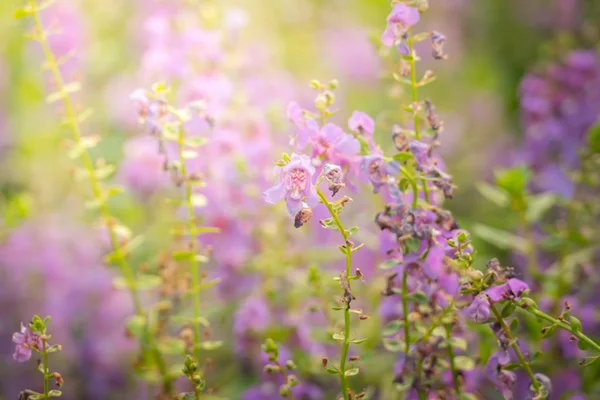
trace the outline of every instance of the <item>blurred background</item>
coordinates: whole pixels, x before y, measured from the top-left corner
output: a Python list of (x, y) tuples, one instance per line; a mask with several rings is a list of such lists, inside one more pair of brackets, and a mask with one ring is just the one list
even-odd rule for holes
[[(273, 183), (269, 170), (287, 146), (293, 129), (284, 112), (291, 99), (309, 107), (313, 97), (308, 81), (338, 79), (336, 120), (343, 126), (353, 109), (367, 112), (377, 120), (376, 140), (388, 155), (394, 152), (389, 136), (406, 90), (390, 78), (392, 69), (379, 40), (390, 6), (386, 0), (225, 0), (214, 1), (102, 0), (60, 0), (42, 13), (45, 28), (60, 31), (48, 39), (56, 56), (70, 58), (60, 67), (66, 81), (79, 80), (84, 88), (73, 97), (78, 110), (95, 110), (84, 126), (85, 133), (100, 135), (101, 141), (91, 154), (117, 166), (112, 180), (127, 189), (110, 201), (111, 212), (145, 240), (131, 258), (134, 266), (159, 272), (170, 240), (166, 234), (172, 210), (164, 204), (162, 194), (173, 192), (160, 170), (161, 160), (146, 139), (128, 95), (137, 88), (165, 80), (176, 88), (175, 102), (181, 103), (201, 92), (218, 99), (232, 123), (221, 127), (208, 144), (209, 152), (199, 163), (207, 182), (208, 207), (200, 213), (206, 225), (220, 227), (223, 233), (202, 239), (214, 249), (206, 274), (220, 277), (222, 282), (203, 297), (204, 312), (213, 325), (211, 337), (225, 344), (211, 354), (214, 366), (207, 374), (210, 387), (222, 398), (270, 399), (260, 368), (260, 342), (269, 336), (287, 344), (306, 377), (300, 398), (331, 398), (310, 361), (332, 350), (314, 333), (323, 322), (309, 316), (320, 287), (332, 294), (328, 278), (315, 286), (310, 270), (317, 264), (334, 275), (339, 263), (334, 237), (315, 228), (299, 231), (292, 229), (281, 204), (275, 210), (261, 202), (260, 193)], [(74, 179), (73, 162), (68, 156), (68, 133), (60, 123), (63, 114), (58, 103), (47, 105), (44, 98), (53, 90), (39, 46), (24, 37), (31, 27), (29, 19), (11, 20), (12, 12), (23, 5), (17, 0), (0, 1), (0, 305), (0, 399), (16, 399), (21, 389), (39, 387), (39, 378), (31, 364), (14, 363), (11, 336), (32, 314), (51, 315), (53, 340), (65, 349), (51, 361), (65, 377), (64, 399), (126, 399), (146, 397), (146, 386), (132, 372), (136, 351), (135, 341), (125, 335), (125, 321), (132, 311), (128, 295), (112, 287), (116, 271), (102, 265), (107, 243), (98, 231), (93, 213), (86, 210), (87, 182)], [(523, 157), (519, 150), (525, 140), (519, 88), (524, 76), (564, 60), (573, 49), (599, 50), (600, 2), (593, 0), (432, 0), (417, 30), (438, 30), (447, 36), (448, 61), (440, 63), (430, 59), (424, 46), (421, 70), (433, 69), (439, 80), (422, 91), (422, 96), (433, 100), (445, 124), (441, 154), (458, 187), (455, 198), (445, 204), (466, 228), (477, 222), (510, 230), (512, 222), (478, 194), (476, 183), (491, 180), (494, 169), (512, 165)], [(359, 184), (350, 220), (361, 227), (360, 239), (370, 248), (359, 257), (370, 284), (361, 298), (363, 308), (377, 314), (382, 279), (375, 271), (380, 256), (372, 218), (380, 204)], [(365, 385), (376, 385), (379, 398), (390, 399), (393, 358), (376, 353), (377, 341), (367, 341)], [(481, 258), (512, 259), (508, 252), (473, 238)], [(189, 28), (195, 19), (215, 22), (220, 36), (202, 35)], [(364, 331), (376, 332), (382, 322), (375, 316)], [(151, 292), (145, 299), (150, 308), (157, 298)], [(176, 336), (179, 330), (174, 323), (169, 333)]]

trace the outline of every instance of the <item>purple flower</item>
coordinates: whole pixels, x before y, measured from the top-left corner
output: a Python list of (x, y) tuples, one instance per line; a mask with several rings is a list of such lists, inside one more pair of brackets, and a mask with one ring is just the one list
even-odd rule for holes
[(502, 366), (509, 362), (508, 358), (503, 354), (496, 352), (490, 357), (486, 366), (486, 374), (488, 377), (495, 385), (498, 390), (506, 400), (513, 400), (513, 389), (516, 382), (516, 375), (514, 372), (502, 369)]
[(312, 183), (312, 178), (316, 169), (312, 166), (310, 157), (293, 153), (289, 163), (282, 167), (276, 167), (274, 171), (280, 173), (276, 185), (264, 192), (264, 200), (270, 203), (276, 203), (284, 198), (289, 212), (293, 216), (303, 209), (303, 199), (309, 207), (315, 206), (318, 202), (318, 198), (314, 187)]
[(319, 131), (317, 136), (315, 137), (313, 151), (315, 156), (320, 156), (329, 162), (334, 164), (341, 165), (345, 163), (341, 162), (349, 158), (347, 157), (355, 156), (360, 150), (360, 144), (358, 140), (352, 136), (346, 133), (338, 126), (331, 123), (326, 123)]
[(310, 139), (316, 137), (319, 131), (319, 128), (317, 124), (313, 119), (305, 117), (303, 110), (297, 102), (290, 102), (287, 108), (287, 116), (289, 120), (295, 124), (298, 130), (297, 132), (296, 141), (298, 146), (303, 147), (307, 144)]
[(513, 278), (508, 280), (505, 284), (493, 287), (487, 289), (483, 292), (489, 297), (490, 303), (494, 304), (493, 303), (508, 299), (515, 299), (519, 297), (523, 292), (529, 289), (528, 285), (524, 282), (515, 278)]
[(417, 168), (421, 171), (426, 171), (430, 170), (432, 166), (432, 162), (429, 156), (430, 147), (426, 144), (420, 141), (414, 140), (409, 145), (409, 150), (412, 154), (415, 160)]
[(372, 136), (374, 131), (374, 122), (369, 115), (363, 112), (358, 111), (354, 111), (348, 121), (348, 127), (351, 131), (358, 132), (366, 136)]
[(28, 327), (21, 323), (21, 327), (20, 332), (15, 332), (12, 337), (12, 340), (15, 345), (15, 350), (13, 354), (13, 359), (19, 362), (24, 362), (30, 359), (32, 355), (32, 347), (38, 349), (42, 349), (42, 342), (40, 337), (35, 333), (30, 331), (29, 327)]
[(475, 297), (475, 298), (471, 304), (465, 309), (466, 316), (471, 322), (478, 323), (484, 323), (488, 321), (490, 316), (490, 304), (487, 295), (482, 293)]
[(396, 176), (399, 171), (399, 166), (396, 162), (386, 163), (381, 156), (375, 155), (363, 157), (362, 168), (367, 174), (369, 180), (373, 186), (373, 192), (378, 193), (384, 185), (388, 187), (392, 196), (397, 198), (400, 196), (400, 192), (397, 186)]
[(387, 26), (381, 38), (384, 45), (388, 46), (392, 46), (395, 40), (405, 34), (408, 28), (414, 25), (419, 21), (420, 17), (419, 11), (416, 8), (410, 7), (405, 4), (395, 4), (387, 18)]

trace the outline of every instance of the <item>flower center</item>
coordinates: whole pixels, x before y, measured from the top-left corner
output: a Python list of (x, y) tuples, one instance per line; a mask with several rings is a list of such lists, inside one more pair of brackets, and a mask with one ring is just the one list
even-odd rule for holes
[(298, 200), (302, 198), (302, 194), (305, 190), (307, 186), (307, 175), (305, 170), (297, 168), (294, 169), (289, 172), (289, 181), (291, 193), (290, 196), (294, 199)]

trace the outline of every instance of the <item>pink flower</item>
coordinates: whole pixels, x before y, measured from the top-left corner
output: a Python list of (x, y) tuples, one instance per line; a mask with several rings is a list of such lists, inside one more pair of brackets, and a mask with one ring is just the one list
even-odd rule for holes
[(271, 188), (264, 192), (264, 200), (270, 203), (276, 203), (284, 198), (289, 212), (293, 216), (303, 209), (303, 200), (310, 207), (315, 206), (318, 202), (318, 198), (314, 187), (312, 183), (312, 178), (316, 169), (312, 166), (310, 157), (305, 155), (298, 155), (293, 153), (289, 162), (284, 166), (275, 168), (275, 171), (279, 173), (279, 177), (275, 185)]
[(39, 336), (28, 329), (30, 328), (21, 323), (21, 328), (20, 332), (15, 332), (13, 335), (12, 340), (15, 345), (15, 351), (12, 358), (18, 362), (24, 362), (30, 359), (32, 355), (32, 346), (38, 349), (42, 349), (42, 342)]
[(395, 4), (387, 18), (387, 25), (381, 39), (384, 45), (388, 46), (392, 46), (397, 38), (401, 38), (406, 32), (408, 28), (414, 25), (419, 21), (420, 17), (419, 11), (416, 8), (410, 7), (405, 4)]
[(313, 151), (315, 156), (321, 156), (328, 162), (333, 164), (342, 165), (350, 158), (356, 155), (360, 150), (360, 144), (358, 140), (352, 136), (346, 133), (338, 126), (331, 123), (327, 123), (319, 130), (317, 135), (313, 139)]
[(494, 304), (493, 303), (508, 299), (515, 299), (519, 298), (521, 294), (525, 291), (529, 289), (528, 285), (524, 282), (516, 278), (512, 278), (502, 285), (492, 287), (487, 289), (483, 292), (489, 297), (490, 303)]
[(348, 126), (351, 131), (357, 132), (363, 134), (364, 136), (371, 137), (374, 132), (374, 122), (369, 115), (363, 112), (358, 111), (354, 111), (348, 121)]

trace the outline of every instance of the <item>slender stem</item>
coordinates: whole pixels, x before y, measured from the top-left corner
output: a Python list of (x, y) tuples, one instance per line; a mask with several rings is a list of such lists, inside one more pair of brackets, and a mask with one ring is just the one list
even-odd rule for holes
[[(88, 177), (94, 199), (99, 205), (101, 215), (108, 232), (113, 253), (130, 294), (136, 315), (144, 317), (139, 297), (135, 288), (135, 273), (126, 260), (118, 239), (111, 216), (105, 201), (105, 197), (95, 172), (91, 156), (87, 150), (82, 145), (82, 136), (77, 118), (69, 95), (65, 88), (64, 81), (55, 56), (46, 39), (46, 34), (43, 29), (35, 0), (29, 0), (29, 4), (37, 39), (41, 45), (46, 61), (47, 66), (51, 73), (57, 87), (57, 91), (62, 93), (62, 101), (65, 114), (65, 124), (69, 126), (75, 145), (83, 149), (80, 158)], [(169, 394), (172, 390), (171, 380), (167, 376), (166, 367), (157, 348), (151, 345), (152, 336), (146, 323), (145, 325), (142, 346), (143, 353), (145, 344), (151, 346), (159, 370), (164, 379), (164, 388)]]
[[(415, 107), (418, 100), (417, 91), (416, 68), (415, 58), (413, 52), (413, 38), (409, 37), (407, 41), (408, 43), (409, 54), (410, 60), (409, 60), (411, 72), (411, 77), (410, 75), (411, 83), (412, 106)], [(420, 138), (420, 121), (417, 109), (413, 109), (414, 115), (414, 125), (415, 137), (418, 141)]]
[[(344, 337), (342, 351), (340, 361), (340, 379), (344, 400), (349, 400), (347, 379), (345, 372), (346, 361), (350, 343), (349, 339), (350, 333), (350, 307), (349, 303), (344, 311)], [(350, 278), (352, 250), (348, 245), (348, 232), (344, 227), (337, 214), (333, 209), (330, 203), (320, 189), (316, 188), (316, 191), (322, 203), (325, 205), (339, 230), (344, 240), (346, 250), (345, 255), (346, 255), (345, 272), (348, 285), (350, 284), (349, 277)]]
[(446, 333), (446, 337), (448, 340), (448, 354), (453, 380), (455, 390), (455, 394), (458, 395), (461, 393), (460, 388), (460, 383), (458, 378), (458, 374), (456, 368), (455, 361), (454, 357), (455, 357), (453, 348), (449, 340), (452, 338), (452, 328), (450, 324), (445, 324)]
[(496, 308), (494, 304), (489, 307), (502, 327), (506, 335), (510, 341), (510, 344), (518, 358), (520, 362), (521, 366), (526, 372), (530, 379), (532, 384), (538, 393), (540, 392), (542, 388), (537, 380), (534, 376), (533, 372), (529, 364), (525, 359), (519, 348), (517, 343), (512, 333), (510, 327), (506, 323)]
[(49, 376), (48, 359), (47, 344), (46, 340), (43, 336), (42, 339), (42, 347), (43, 365), (44, 387), (44, 398), (48, 400), (50, 399), (49, 392)]
[(418, 188), (413, 176), (408, 172), (404, 166), (400, 166), (400, 172), (406, 177), (410, 184), (412, 188), (413, 192), (412, 208), (415, 209), (417, 208), (418, 194)]
[(406, 269), (404, 269), (402, 277), (402, 304), (404, 324), (404, 333), (405, 347), (404, 351), (405, 355), (405, 360), (408, 360), (408, 354), (410, 350), (410, 328), (409, 323), (408, 297), (407, 281), (408, 275)]
[[(198, 321), (200, 317), (200, 300), (199, 287), (201, 278), (199, 272), (199, 264), (197, 258), (196, 228), (194, 208), (192, 200), (192, 184), (187, 172), (184, 154), (184, 120), (178, 115), (179, 120), (178, 137), (179, 163), (185, 190), (185, 200), (187, 212), (187, 223), (188, 249), (190, 253), (189, 262), (190, 260), (190, 269), (192, 281), (193, 309), (193, 351), (197, 362), (200, 362), (200, 327)], [(199, 398), (199, 393), (197, 393), (197, 398)]]
[[(407, 41), (409, 50), (411, 75), (410, 77), (411, 81), (411, 89), (412, 103), (413, 107), (417, 107), (418, 98), (417, 89), (416, 67), (415, 56), (413, 52), (413, 38), (409, 37)], [(414, 127), (415, 137), (418, 141), (420, 138), (420, 120), (418, 110), (416, 108), (412, 111), (414, 112), (413, 122), (414, 120)], [(426, 202), (429, 203), (429, 195), (427, 186), (427, 182), (423, 177), (421, 180), (424, 197)]]
[(421, 356), (418, 362), (417, 361), (416, 370), (417, 380), (419, 384), (416, 389), (418, 394), (419, 400), (426, 400), (426, 396), (425, 392), (421, 389), (422, 371), (422, 365), (423, 359)]
[(431, 324), (430, 325), (428, 329), (425, 333), (420, 340), (422, 341), (426, 341), (431, 335), (435, 329), (437, 327), (441, 325), (444, 317), (450, 313), (454, 308), (455, 299), (453, 298), (448, 306), (444, 309), (439, 317)]
[(593, 340), (586, 335), (579, 331), (579, 332), (572, 329), (570, 325), (563, 322), (537, 309), (531, 307), (523, 308), (523, 309), (528, 312), (557, 326), (569, 332), (582, 341), (600, 353), (600, 346)]
[[(288, 377), (285, 371), (285, 369), (276, 359), (275, 363), (279, 368), (280, 374), (283, 380), (284, 384), (288, 382)], [(293, 396), (292, 389), (291, 386), (286, 397), (291, 400), (293, 400)]]

